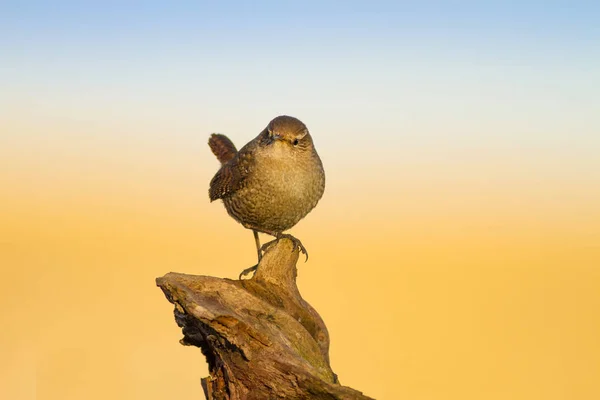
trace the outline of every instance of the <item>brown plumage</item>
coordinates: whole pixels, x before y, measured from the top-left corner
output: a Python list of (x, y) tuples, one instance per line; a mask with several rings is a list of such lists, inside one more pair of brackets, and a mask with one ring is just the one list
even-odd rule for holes
[(323, 195), (325, 184), (325, 176), (321, 161), (314, 147), (312, 139), (305, 125), (297, 119), (289, 116), (279, 116), (272, 120), (258, 136), (236, 152), (233, 144), (225, 135), (213, 134), (209, 140), (209, 146), (222, 164), (219, 170), (210, 182), (209, 195), (211, 201), (222, 199), (228, 213), (245, 227), (254, 230), (259, 260), (266, 245), (260, 248), (257, 232), (262, 232), (275, 236), (277, 240), (285, 236), (291, 238), (298, 247), (306, 254), (306, 251), (299, 240), (283, 233), (292, 227), (312, 210)]
[(222, 164), (226, 163), (236, 156), (237, 150), (235, 146), (227, 136), (220, 134), (215, 134), (210, 135), (212, 136), (209, 139), (209, 146), (213, 153)]

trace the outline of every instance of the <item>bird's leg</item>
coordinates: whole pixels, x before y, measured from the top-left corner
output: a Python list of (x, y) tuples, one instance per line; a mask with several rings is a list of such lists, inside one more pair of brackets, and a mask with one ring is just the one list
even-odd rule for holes
[(272, 235), (277, 238), (273, 240), (264, 244), (261, 248), (261, 250), (266, 252), (268, 248), (270, 248), (273, 244), (278, 243), (280, 239), (285, 238), (290, 239), (293, 244), (293, 252), (297, 248), (304, 254), (306, 255), (305, 263), (308, 259), (308, 253), (306, 249), (303, 245), (300, 240), (289, 234), (285, 234), (278, 232)]
[[(262, 253), (259, 236), (257, 231), (253, 230), (254, 237), (257, 250), (258, 260), (259, 264), (262, 258)], [(239, 280), (242, 280), (242, 277), (254, 271), (258, 268), (258, 264), (255, 265), (246, 269), (241, 272), (239, 276)]]
[(261, 249), (260, 240), (258, 234), (259, 233), (255, 230), (253, 230), (257, 251), (258, 257), (258, 262), (260, 262), (262, 257), (262, 253)]

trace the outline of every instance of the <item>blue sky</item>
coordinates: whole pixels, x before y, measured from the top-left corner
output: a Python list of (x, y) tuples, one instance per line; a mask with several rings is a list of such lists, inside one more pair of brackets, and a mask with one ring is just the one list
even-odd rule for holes
[(253, 48), (282, 45), (318, 52), (362, 50), (385, 51), (397, 43), (414, 46), (427, 45), (434, 49), (446, 46), (473, 46), (483, 52), (489, 45), (498, 46), (501, 52), (528, 46), (545, 50), (594, 47), (600, 37), (600, 5), (594, 2), (494, 2), (430, 2), (345, 2), (343, 7), (337, 2), (161, 2), (25, 2), (2, 4), (0, 31), (3, 45), (9, 53), (35, 49), (42, 51), (50, 49), (67, 50), (72, 46), (87, 45), (89, 53), (99, 49), (101, 55), (122, 49), (147, 51), (149, 46), (173, 52), (186, 45), (194, 45), (200, 50), (214, 51), (223, 47), (252, 53)]
[[(240, 132), (247, 126), (263, 126), (274, 114), (285, 113), (301, 116), (326, 131), (343, 118), (347, 124), (339, 128), (357, 137), (370, 127), (393, 139), (447, 142), (473, 141), (518, 143), (557, 139), (552, 146), (559, 146), (573, 134), (581, 139), (571, 145), (589, 150), (592, 133), (600, 127), (597, 114), (600, 79), (600, 4), (595, 2), (458, 2), (377, 2), (257, 2), (56, 2), (7, 2), (0, 6), (0, 46), (2, 50), (0, 104), (9, 115), (23, 114), (22, 118), (38, 120), (42, 115), (93, 120), (126, 117), (138, 122), (150, 115), (185, 130)], [(320, 139), (332, 145), (336, 134)]]
[(394, 69), (408, 67), (431, 69), (442, 63), (446, 69), (467, 64), (488, 65), (542, 66), (546, 68), (566, 68), (568, 73), (597, 66), (600, 59), (600, 6), (591, 2), (497, 2), (493, 5), (483, 2), (398, 2), (386, 3), (348, 2), (342, 7), (336, 2), (208, 2), (176, 2), (168, 4), (157, 2), (59, 2), (55, 4), (41, 1), (11, 3), (0, 6), (0, 45), (3, 50), (3, 81), (8, 84), (18, 81), (35, 81), (50, 76), (52, 81), (68, 81), (82, 72), (100, 71), (99, 82), (120, 78), (135, 81), (130, 71), (137, 71), (141, 81), (167, 70), (172, 71), (180, 78), (191, 77), (193, 71), (213, 76), (217, 73), (261, 79), (261, 75), (298, 77), (301, 70), (305, 76), (328, 78), (328, 71), (355, 76), (385, 74)]

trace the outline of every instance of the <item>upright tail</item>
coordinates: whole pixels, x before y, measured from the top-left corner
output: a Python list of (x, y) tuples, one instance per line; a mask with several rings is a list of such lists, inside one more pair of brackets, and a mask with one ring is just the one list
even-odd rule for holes
[(217, 134), (213, 133), (210, 137), (208, 143), (213, 153), (222, 164), (226, 163), (235, 157), (237, 150), (235, 146), (228, 137), (222, 134)]

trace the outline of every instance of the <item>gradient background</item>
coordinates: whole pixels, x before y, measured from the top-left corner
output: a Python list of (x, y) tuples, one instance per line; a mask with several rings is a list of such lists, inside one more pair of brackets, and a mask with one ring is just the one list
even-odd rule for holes
[(219, 166), (206, 145), (210, 132), (226, 132), (239, 147), (252, 138), (276, 115), (287, 113), (303, 120), (311, 131), (327, 172), (327, 192), (318, 207), (291, 231), (309, 248), (310, 261), (299, 265), (299, 287), (304, 297), (319, 311), (330, 329), (332, 367), (343, 383), (379, 399), (600, 399), (600, 7), (592, 2), (483, 2), (347, 3), (201, 2), (21, 2), (0, 5), (0, 264), (2, 271), (0, 338), (0, 399), (202, 399), (199, 379), (208, 373), (200, 350), (179, 346), (180, 330), (173, 321), (172, 308), (153, 280), (169, 271), (232, 277), (255, 260), (253, 236), (229, 217), (220, 203), (208, 202), (208, 182)]

